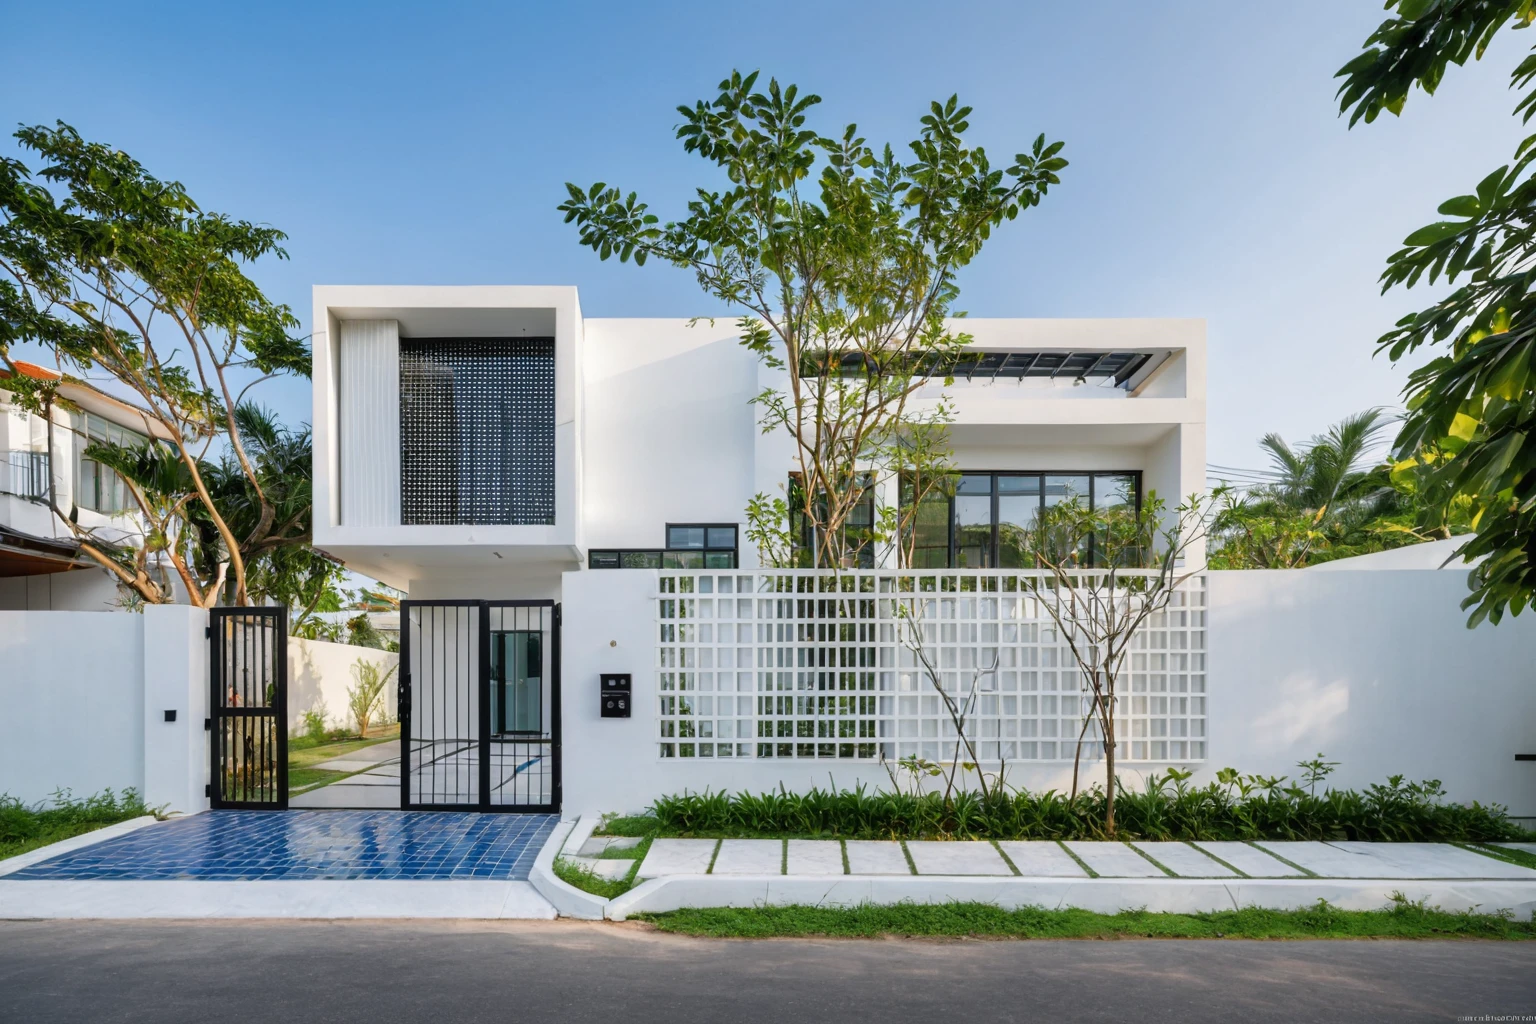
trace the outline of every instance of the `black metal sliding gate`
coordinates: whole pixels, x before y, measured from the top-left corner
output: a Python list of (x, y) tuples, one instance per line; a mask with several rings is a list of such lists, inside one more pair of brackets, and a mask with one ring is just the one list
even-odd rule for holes
[(211, 716), (207, 724), (211, 734), (211, 806), (217, 808), (285, 809), (287, 805), (287, 608), (262, 607), (212, 608), (209, 615)]
[(557, 812), (561, 801), (560, 742), (560, 608), (552, 601), (425, 601), (401, 601), (401, 653), (398, 702), (401, 727), (401, 807), (405, 809), (454, 809), (509, 812)]

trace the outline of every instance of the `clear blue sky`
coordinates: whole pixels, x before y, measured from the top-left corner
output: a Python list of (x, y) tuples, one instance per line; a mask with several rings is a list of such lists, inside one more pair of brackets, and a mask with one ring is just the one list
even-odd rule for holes
[[(1196, 316), (1209, 320), (1211, 462), (1258, 466), (1257, 437), (1272, 429), (1299, 440), (1353, 411), (1396, 402), (1407, 369), (1373, 357), (1373, 340), (1403, 313), (1429, 303), (1430, 293), (1377, 295), (1381, 262), (1409, 231), (1434, 219), (1434, 207), (1506, 160), (1521, 135), (1505, 85), (1522, 40), (1505, 38), (1480, 65), (1453, 72), (1436, 97), (1414, 96), (1404, 117), (1349, 131), (1335, 115), (1332, 77), (1383, 15), (1377, 0), (948, 3), (618, 4), (39, 4), (8, 0), (0, 123), (69, 121), (85, 135), (129, 151), (160, 177), (181, 179), (204, 206), (288, 231), (291, 260), (257, 265), (255, 279), (308, 323), (312, 283), (575, 283), (586, 315), (675, 316), (716, 313), (685, 272), (598, 262), (555, 211), (566, 180), (615, 182), (638, 190), (662, 216), (677, 211), (707, 170), (672, 141), (676, 104), (707, 96), (731, 68), (760, 69), (823, 95), (822, 128), (856, 120), (871, 140), (908, 141), (929, 101), (956, 92), (976, 109), (971, 138), (1002, 158), (1042, 133), (1065, 140), (1072, 165), (1043, 207), (1003, 230), (964, 277), (961, 307), (978, 316)], [(293, 421), (309, 418), (306, 382), (269, 386), (264, 399)]]

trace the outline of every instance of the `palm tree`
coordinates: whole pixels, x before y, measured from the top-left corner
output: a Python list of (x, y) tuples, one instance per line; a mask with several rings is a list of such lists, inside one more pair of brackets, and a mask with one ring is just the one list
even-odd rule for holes
[(1374, 463), (1371, 455), (1393, 420), (1377, 407), (1344, 419), (1307, 443), (1294, 446), (1274, 432), (1261, 439), (1260, 446), (1269, 456), (1272, 468), (1260, 474), (1262, 481), (1242, 491), (1229, 491), (1215, 526), (1211, 565), (1226, 568), (1296, 568), (1316, 559), (1318, 547), (1352, 538), (1375, 519), (1405, 510), (1407, 499), (1391, 483), (1385, 468)]

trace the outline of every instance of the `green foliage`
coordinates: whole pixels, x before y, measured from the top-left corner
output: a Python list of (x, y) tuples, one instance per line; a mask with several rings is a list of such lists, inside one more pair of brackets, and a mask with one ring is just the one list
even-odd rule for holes
[(846, 908), (802, 906), (690, 909), (634, 916), (666, 932), (716, 938), (829, 937), (870, 938), (888, 935), (915, 937), (971, 937), (1059, 939), (1118, 938), (1296, 939), (1347, 938), (1441, 939), (1451, 938), (1536, 939), (1536, 922), (1512, 920), (1511, 915), (1445, 911), (1395, 895), (1389, 906), (1377, 911), (1344, 911), (1324, 901), (1297, 911), (1280, 911), (1255, 908), (1210, 913), (1178, 914), (1131, 910), (1108, 916), (1084, 910), (1031, 907), (1007, 910), (985, 903), (866, 905)]
[(300, 735), (317, 745), (325, 740), (327, 733), (326, 717), (323, 706), (307, 710), (302, 713), (302, 726)]
[[(268, 255), (284, 259), (281, 231), (202, 211), (179, 183), (159, 180), (125, 153), (84, 139), (62, 122), (55, 128), (23, 126), (14, 134), (21, 147), (43, 161), (35, 176), (21, 161), (0, 157), (0, 361), (15, 370), (8, 353), (14, 343), (35, 342), (53, 353), (62, 368), (108, 373), (144, 411), (144, 429), (157, 440), (136, 449), (92, 444), (87, 455), (117, 470), (131, 483), (146, 539), (138, 552), (99, 541), (66, 509), (53, 509), (94, 559), (147, 603), (173, 601), (172, 589), (144, 565), (144, 549), (166, 557), (197, 605), (217, 602), (227, 571), (236, 603), (247, 602), (245, 551), (272, 538), (272, 529), (293, 529), (288, 542), (300, 542), (307, 530), (308, 468), (279, 477), (288, 494), (254, 464), (264, 440), (251, 435), (233, 377), (309, 372), (309, 353), (290, 308), (270, 302), (244, 273), (244, 265)], [(237, 534), (229, 522), (240, 510), (222, 507), (230, 488), (217, 495), (219, 468), (202, 460), (213, 443), (225, 444), (255, 514), (251, 528)], [(53, 384), (37, 384), (13, 373), (11, 387), (25, 407), (46, 413), (55, 399)], [(217, 554), (199, 530), (202, 525), (218, 536)]]
[(381, 711), (384, 686), (394, 674), (399, 665), (391, 666), (387, 671), (381, 673), (378, 665), (365, 659), (359, 659), (352, 667), (358, 682), (348, 690), (348, 707), (357, 726), (359, 736), (366, 738), (370, 724)]
[[(643, 264), (652, 256), (693, 272), (705, 293), (740, 312), (740, 343), (787, 379), (785, 388), (769, 388), (756, 398), (764, 431), (786, 430), (795, 438), (800, 492), (797, 512), (805, 518), (817, 565), (837, 567), (851, 556), (847, 525), (861, 501), (871, 466), (887, 467), (904, 436), (930, 419), (909, 409), (908, 398), (932, 375), (942, 376), (953, 355), (971, 339), (946, 325), (958, 293), (955, 275), (978, 255), (993, 229), (1039, 203), (1067, 163), (1043, 135), (1005, 167), (995, 166), (983, 148), (965, 144), (971, 110), (953, 97), (931, 104), (903, 162), (889, 145), (875, 149), (851, 125), (831, 136), (807, 126), (820, 97), (771, 81), (760, 91), (757, 74), (734, 73), (719, 85), (718, 97), (681, 108), (677, 139), (718, 171), (716, 186), (696, 189), (683, 219), (662, 223), (636, 195), (600, 181), (586, 188), (569, 182), (561, 210), (599, 257)], [(786, 519), (770, 518), (772, 495), (758, 495), (755, 540), (778, 558)]]
[[(1459, 550), (1465, 558), (1487, 557), (1469, 573), (1469, 626), (1526, 608), (1536, 582), (1536, 447), (1529, 443), (1536, 416), (1536, 305), (1530, 294), (1536, 267), (1536, 178), (1530, 173), (1536, 156), (1536, 134), (1522, 141), (1511, 162), (1489, 173), (1469, 193), (1448, 199), (1438, 210), (1444, 218), (1409, 234), (1381, 274), (1382, 290), (1444, 281), (1455, 289), (1428, 308), (1405, 316), (1378, 341), (1394, 361), (1425, 346), (1443, 346), (1443, 352), (1412, 373), (1406, 390), (1408, 413), (1397, 441), (1400, 458), (1416, 460), (1425, 470), (1424, 497), (1445, 507), (1465, 501), (1477, 535)], [(1367, 39), (1365, 51), (1341, 69), (1340, 104), (1353, 123), (1372, 120), (1384, 109), (1399, 114), (1413, 84), (1432, 94), (1448, 67), (1482, 56), (1492, 38), (1502, 27), (1526, 28), (1536, 19), (1536, 0), (1391, 0), (1397, 13)], [(1526, 123), (1536, 112), (1536, 55), (1533, 51), (1511, 73), (1511, 87), (1527, 90), (1514, 109)]]
[(622, 878), (612, 879), (601, 877), (585, 865), (562, 858), (556, 858), (552, 869), (557, 877), (576, 888), (605, 899), (612, 899), (627, 892), (637, 884), (635, 876), (640, 860), (636, 859), (630, 872)]
[(1424, 475), (1412, 460), (1398, 465), (1369, 465), (1372, 447), (1390, 422), (1375, 408), (1347, 418), (1305, 444), (1293, 446), (1276, 434), (1265, 435), (1260, 444), (1271, 460), (1267, 481), (1244, 491), (1225, 490), (1212, 531), (1209, 565), (1218, 569), (1293, 568), (1447, 537), (1469, 530), (1464, 504), (1447, 505), (1426, 500), (1420, 488)]
[[(1120, 789), (1114, 837), (1153, 840), (1323, 840), (1495, 842), (1520, 838), (1524, 834), (1498, 805), (1448, 803), (1438, 782), (1411, 783), (1398, 776), (1362, 791), (1329, 789), (1317, 794), (1279, 778), (1243, 776), (1227, 769), (1221, 782), (1191, 787), (1188, 773), (1173, 769), (1150, 778), (1142, 791)], [(1026, 839), (1099, 840), (1105, 838), (1106, 799), (1100, 786), (1072, 798), (1057, 792), (956, 793), (947, 803), (939, 793), (870, 792), (861, 787), (852, 790), (750, 793), (687, 793), (659, 798), (650, 809), (662, 836), (803, 837), (858, 839)]]
[(76, 835), (137, 817), (155, 813), (154, 809), (147, 807), (135, 789), (129, 788), (118, 794), (109, 789), (85, 799), (74, 799), (67, 790), (58, 791), (50, 801), (34, 806), (25, 805), (15, 798), (0, 794), (0, 858), (8, 857)]

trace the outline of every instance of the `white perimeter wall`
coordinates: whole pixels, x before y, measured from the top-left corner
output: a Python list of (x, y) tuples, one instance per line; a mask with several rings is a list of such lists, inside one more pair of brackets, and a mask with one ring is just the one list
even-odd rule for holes
[(1424, 570), (1374, 571), (1340, 569), (1324, 573), (1307, 570), (1210, 573), (1209, 686), (1210, 767), (1231, 765), (1245, 772), (1296, 776), (1296, 761), (1321, 753), (1341, 765), (1330, 781), (1341, 787), (1363, 787), (1392, 775), (1441, 780), (1454, 800), (1504, 803), (1515, 815), (1536, 816), (1536, 762), (1515, 762), (1516, 753), (1536, 753), (1536, 613), (1468, 630), (1459, 603), (1467, 594), (1465, 572)]
[[(1400, 773), (1412, 779), (1439, 778), (1454, 800), (1505, 803), (1515, 815), (1536, 815), (1536, 762), (1515, 762), (1514, 754), (1536, 752), (1536, 614), (1469, 631), (1458, 605), (1466, 591), (1463, 572), (1211, 572), (1209, 641), (1209, 759), (1195, 766), (1201, 784), (1226, 765), (1247, 773), (1297, 776), (1296, 762), (1320, 753), (1342, 764), (1331, 781), (1339, 787), (1362, 787)], [(575, 813), (641, 810), (659, 795), (690, 790), (752, 790), (889, 784), (883, 768), (866, 762), (660, 759), (657, 754), (654, 571), (612, 570), (567, 573), (564, 578), (562, 673), (564, 810)], [(602, 720), (598, 713), (598, 676), (606, 671), (632, 673), (634, 718)], [(1009, 781), (1033, 790), (1069, 788), (1071, 764), (1053, 762), (1010, 766)], [(1140, 785), (1141, 769), (1122, 773), (1126, 786)], [(1097, 762), (1084, 768), (1091, 781), (1103, 772)]]
[[(146, 608), (144, 614), (103, 615), (99, 613), (58, 611), (0, 612), (0, 792), (30, 803), (46, 800), (59, 788), (83, 798), (106, 789), (137, 789), (149, 804), (183, 812), (203, 809), (208, 759), (203, 721), (207, 714), (206, 613), (183, 605)], [(165, 711), (176, 710), (176, 723), (165, 722)]]
[[(355, 668), (360, 661), (377, 665), (382, 675), (399, 664), (399, 654), (391, 652), (330, 642), (290, 638), (288, 642), (288, 714), (290, 732), (301, 731), (303, 712), (322, 709), (330, 727), (351, 728), (354, 724), (348, 702), (348, 692), (358, 681)], [(398, 718), (398, 675), (390, 675), (383, 692), (383, 707), (387, 722)]]
[(135, 615), (108, 615), (90, 612), (26, 612), (0, 611), (0, 792), (31, 803), (48, 798), (56, 788), (69, 789), (79, 798), (107, 788), (143, 790), (144, 714), (142, 618)]

